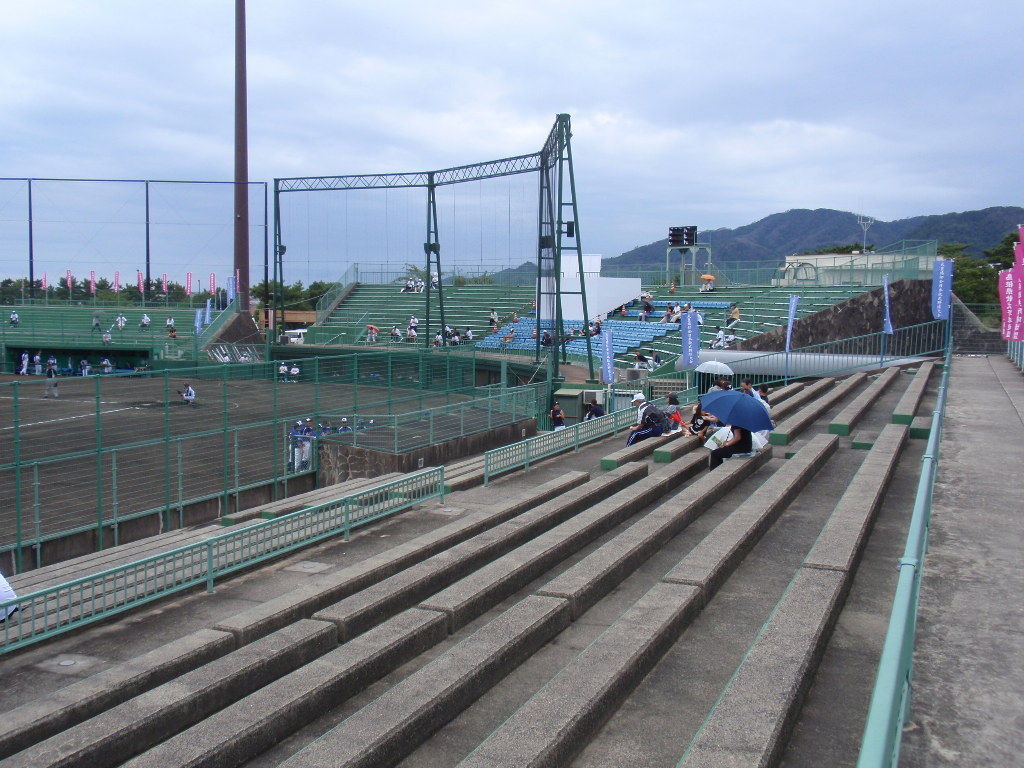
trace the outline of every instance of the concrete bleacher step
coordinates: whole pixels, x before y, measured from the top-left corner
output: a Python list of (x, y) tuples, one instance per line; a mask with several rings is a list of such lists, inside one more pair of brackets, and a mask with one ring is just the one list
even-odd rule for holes
[(892, 367), (887, 369), (880, 375), (836, 416), (829, 425), (828, 429), (830, 433), (849, 437), (853, 428), (868, 411), (874, 403), (886, 390), (890, 385), (894, 384), (901, 374), (901, 368)]
[(337, 644), (335, 628), (328, 623), (303, 620), (225, 655), (39, 742), (6, 759), (5, 768), (70, 768), (87, 765), (93, 768), (112, 768), (235, 700), (322, 655)]
[(631, 446), (624, 447), (605, 456), (600, 459), (600, 469), (611, 470), (630, 462), (640, 460), (649, 456), (656, 451), (684, 436), (684, 432), (681, 430), (656, 437), (643, 440)]
[(271, 519), (315, 505), (340, 498), (348, 494), (396, 479), (403, 473), (394, 472), (372, 478), (357, 478), (257, 506), (222, 516), (219, 521), (222, 526), (230, 526), (255, 519)]
[(932, 416), (917, 416), (911, 422), (909, 428), (909, 438), (926, 440), (930, 437), (932, 425)]
[[(36, 760), (15, 765), (126, 765), (135, 768), (233, 767), (254, 759), (387, 675), (405, 676), (282, 764), (290, 766), (394, 765), (580, 617), (738, 483), (759, 470), (768, 477), (691, 552), (686, 566), (663, 576), (574, 661), (533, 696), (511, 719), (529, 730), (507, 729), (508, 748), (486, 763), (488, 738), (464, 765), (566, 765), (673, 644), (758, 539), (837, 450), (838, 436), (821, 434), (805, 443), (789, 462), (772, 461), (770, 448), (751, 459), (736, 459), (686, 485), (707, 464), (704, 452), (662, 465), (623, 466), (589, 481), (587, 473), (568, 473), (494, 508), (478, 511), (348, 568), (312, 578), (302, 587), (216, 624), (208, 641), (217, 640), (215, 664), (230, 679), (239, 662), (225, 660), (301, 624), (330, 627), (330, 640), (299, 665), (266, 672), (257, 687), (241, 693), (226, 682), (223, 696), (198, 690), (201, 667), (183, 663), (184, 687), (172, 688), (177, 681), (137, 682), (126, 700), (108, 689), (132, 678), (125, 668), (81, 698), (108, 703), (83, 705), (59, 727), (77, 735), (61, 743), (68, 758), (37, 751)], [(619, 532), (470, 634), (468, 625), (617, 526)], [(837, 541), (865, 540), (869, 527), (856, 534), (856, 519), (833, 514)], [(889, 430), (865, 459), (868, 471), (889, 476), (880, 458), (891, 443)], [(839, 558), (822, 532), (812, 568), (828, 570), (828, 557)], [(22, 736), (19, 759), (61, 734), (52, 731), (48, 737)], [(119, 730), (127, 712), (141, 713), (124, 734)], [(442, 642), (455, 643), (435, 657), (427, 651)], [(410, 674), (403, 665), (415, 659), (418, 668)], [(829, 398), (835, 390), (821, 389), (818, 396)], [(181, 708), (189, 701), (199, 702), (182, 714)]]
[(858, 373), (850, 376), (837, 384), (824, 394), (819, 395), (810, 403), (781, 423), (777, 423), (775, 430), (770, 433), (770, 442), (774, 445), (787, 445), (795, 437), (817, 420), (819, 416), (862, 385), (866, 379), (866, 374)]
[[(494, 765), (565, 766), (672, 645), (762, 533), (800, 490), (826, 463), (835, 450), (837, 438), (821, 436), (803, 449), (798, 460), (785, 464), (758, 488), (744, 507), (735, 511), (708, 534), (694, 550), (569, 664), (559, 672), (458, 765), (462, 768), (481, 768)], [(617, 566), (628, 530), (538, 592), (574, 597), (588, 580), (599, 583), (608, 572), (617, 572), (618, 580), (640, 563), (635, 559), (626, 567)], [(592, 598), (578, 605), (577, 618), (597, 600)]]
[(80, 682), (6, 713), (0, 724), (0, 757), (18, 750), (148, 690), (215, 658), (308, 616), (318, 608), (438, 551), (564, 493), (589, 479), (589, 474), (575, 471), (532, 489), (503, 504), (473, 513), (380, 555), (336, 573), (319, 577), (315, 583), (289, 593), (222, 622), (224, 630), (201, 630)]
[(935, 362), (925, 362), (917, 369), (912, 382), (905, 391), (903, 396), (894, 409), (891, 417), (892, 423), (910, 425), (923, 398), (931, 375), (935, 368)]
[[(439, 643), (438, 630), (444, 635), (460, 627), (595, 536), (662, 496), (689, 474), (690, 467), (665, 467), (658, 473), (636, 480), (633, 484), (502, 557), (495, 560), (428, 599), (386, 620), (350, 641), (356, 644), (354, 650), (346, 651), (347, 644), (301, 670), (185, 732), (129, 765), (135, 766), (205, 766), (233, 764), (249, 758), (301, 725), (321, 713), (314, 704), (334, 689), (334, 703), (356, 692), (353, 681), (364, 683), (382, 676), (405, 659), (402, 655), (384, 658), (385, 649), (397, 643), (419, 644), (432, 638), (428, 645)], [(259, 712), (260, 722), (273, 723), (271, 732), (254, 733), (250, 718), (238, 716), (244, 712)], [(362, 660), (369, 653), (379, 660), (371, 671)], [(224, 751), (230, 750), (233, 756), (231, 763), (225, 763)], [(698, 499), (707, 499), (707, 493), (700, 493)], [(385, 648), (379, 645), (386, 638)], [(183, 762), (180, 755), (189, 755)]]
[(906, 426), (890, 425), (885, 427), (819, 535), (817, 540), (737, 670), (680, 761), (681, 768), (717, 768), (724, 765), (775, 765), (816, 669), (853, 578), (871, 526), (908, 436)]
[[(339, 766), (375, 766), (392, 765), (417, 744), (467, 706), (525, 659), (524, 645), (530, 649), (554, 637), (570, 622), (572, 602), (566, 598), (546, 596), (538, 593), (520, 601), (469, 637), (394, 687), (286, 762), (290, 766), (334, 765)], [(743, 475), (744, 469), (738, 461), (733, 467), (716, 471), (718, 476), (704, 478), (687, 489), (688, 503), (668, 502), (642, 518), (669, 535), (670, 530), (683, 528), (697, 512), (690, 507), (706, 507), (711, 502), (708, 490), (734, 481)], [(521, 611), (528, 616), (560, 616), (545, 627), (544, 637), (528, 632), (511, 647), (491, 642), (491, 637), (511, 634), (520, 622)], [(463, 604), (474, 595), (487, 594), (494, 582), (485, 576), (482, 584), (471, 579), (459, 587), (463, 593), (458, 600)], [(444, 602), (443, 610), (450, 615), (450, 603), (443, 594), (431, 599)], [(475, 680), (473, 688), (463, 688), (462, 681)], [(765, 454), (752, 462), (765, 462), (771, 454)], [(427, 608), (432, 601), (425, 601), (417, 607)]]

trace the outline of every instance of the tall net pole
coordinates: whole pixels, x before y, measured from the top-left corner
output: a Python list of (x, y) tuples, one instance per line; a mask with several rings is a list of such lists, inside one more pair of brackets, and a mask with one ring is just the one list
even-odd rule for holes
[(235, 287), (241, 309), (246, 312), (249, 308), (249, 230), (248, 185), (247, 116), (246, 30), (245, 25), (245, 0), (235, 0), (235, 126), (234, 219), (234, 265), (237, 282)]

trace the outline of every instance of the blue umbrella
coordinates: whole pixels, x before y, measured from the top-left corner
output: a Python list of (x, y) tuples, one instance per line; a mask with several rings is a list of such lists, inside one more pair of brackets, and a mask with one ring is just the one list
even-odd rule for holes
[(701, 397), (701, 409), (716, 416), (721, 423), (746, 429), (752, 432), (764, 430), (771, 430), (774, 426), (766, 408), (752, 396), (735, 390), (715, 391)]

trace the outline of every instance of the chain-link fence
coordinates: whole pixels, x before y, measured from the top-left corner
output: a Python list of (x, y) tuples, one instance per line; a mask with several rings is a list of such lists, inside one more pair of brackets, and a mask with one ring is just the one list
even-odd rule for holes
[(508, 410), (520, 418), (544, 410), (539, 387), (522, 392), (497, 386), (478, 386), (475, 358), (408, 351), (352, 354), (333, 357), (200, 367), (130, 375), (62, 377), (49, 389), (45, 377), (30, 377), (0, 385), (0, 413), (6, 438), (0, 441), (0, 552), (13, 550), (17, 561), (25, 557), (24, 549), (73, 532), (93, 530), (99, 549), (120, 542), (120, 528), (129, 520), (159, 512), (162, 529), (182, 525), (187, 504), (215, 499), (224, 513), (237, 506), (239, 491), (276, 481), (283, 484), (296, 475), (316, 470), (315, 458), (295, 464), (289, 431), (297, 421), (309, 419), (315, 430), (340, 430), (345, 422), (360, 439), (380, 438), (378, 450), (397, 451), (476, 431)]

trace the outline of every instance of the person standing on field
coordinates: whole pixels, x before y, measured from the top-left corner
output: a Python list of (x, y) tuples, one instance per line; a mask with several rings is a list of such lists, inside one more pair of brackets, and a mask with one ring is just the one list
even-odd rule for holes
[(54, 362), (47, 365), (46, 376), (46, 381), (44, 393), (44, 399), (53, 398), (58, 399), (58, 386), (56, 366)]

